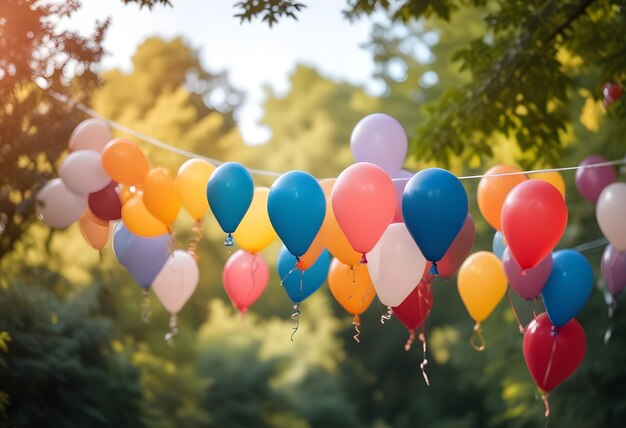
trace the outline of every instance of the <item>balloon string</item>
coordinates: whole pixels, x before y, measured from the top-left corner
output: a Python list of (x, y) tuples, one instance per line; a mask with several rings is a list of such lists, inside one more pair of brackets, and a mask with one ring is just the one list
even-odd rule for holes
[(141, 317), (142, 321), (145, 323), (149, 323), (151, 316), (151, 306), (149, 296), (149, 289), (145, 287), (142, 291)]
[(525, 329), (521, 322), (513, 302), (512, 293), (512, 291), (510, 287), (508, 290), (508, 297), (510, 305), (512, 311), (519, 328), (519, 332), (522, 336), (524, 333)]
[(558, 334), (558, 330), (559, 329), (554, 326), (552, 326), (552, 330), (550, 334), (550, 335), (554, 337), (550, 355), (544, 376), (542, 385), (545, 386), (548, 380), (551, 370), (553, 362), (557, 344)]
[(613, 298), (608, 306), (608, 311), (609, 325), (606, 332), (604, 336), (604, 342), (605, 346), (610, 340), (612, 336), (612, 334), (614, 323), (614, 313), (616, 309), (617, 305), (617, 301)]
[(537, 318), (537, 297), (533, 298), (533, 317), (536, 321)]
[(428, 363), (428, 361), (426, 357), (427, 348), (427, 344), (423, 328), (418, 337), (420, 341), (422, 344), (422, 356), (423, 358), (421, 363), (420, 364), (420, 368), (426, 384), (430, 386), (429, 378), (427, 374), (425, 369)]
[[(300, 269), (300, 295), (297, 303), (293, 307), (295, 311), (291, 316), (291, 318), (296, 320), (296, 323), (292, 330), (293, 330), (290, 339), (293, 343), (293, 338), (299, 328), (300, 321), (300, 317), (301, 313), (299, 309), (300, 303), (302, 299), (303, 290), (302, 271)], [(288, 275), (292, 272), (295, 268), (290, 271)], [(298, 263), (301, 260), (297, 259)]]
[(169, 346), (173, 346), (174, 344), (174, 335), (175, 337), (178, 333), (178, 329), (177, 316), (176, 314), (171, 314), (169, 325), (170, 330), (169, 331), (165, 336), (165, 340)]
[(388, 306), (387, 308), (387, 312), (385, 314), (381, 315), (380, 321), (384, 326), (385, 322), (391, 319), (393, 313), (393, 309), (392, 308)]
[(354, 327), (356, 333), (353, 337), (354, 340), (358, 343), (360, 343), (359, 337), (361, 332), (359, 328), (361, 324), (360, 319), (361, 318), (357, 315), (354, 315), (352, 324)]
[(202, 234), (202, 219), (198, 219), (195, 223), (192, 229), (193, 234), (187, 251), (190, 254), (197, 260), (198, 258), (197, 250), (198, 248), (198, 244), (201, 238)]
[(472, 335), (470, 339), (470, 344), (473, 348), (475, 350), (480, 352), (485, 350), (486, 346), (486, 342), (484, 337), (482, 333), (482, 328), (480, 322), (477, 322), (474, 327)]
[(404, 347), (405, 351), (409, 351), (410, 350), (415, 337), (415, 335), (414, 330), (410, 330), (410, 334)]
[(98, 250), (99, 254), (99, 262), (102, 263), (103, 259), (103, 254), (102, 249), (100, 249)]
[(543, 402), (545, 408), (544, 417), (546, 418), (546, 422), (545, 426), (547, 427), (548, 423), (548, 418), (550, 415), (550, 408), (549, 401), (548, 392), (545, 391), (541, 389), (539, 389), (540, 396)]

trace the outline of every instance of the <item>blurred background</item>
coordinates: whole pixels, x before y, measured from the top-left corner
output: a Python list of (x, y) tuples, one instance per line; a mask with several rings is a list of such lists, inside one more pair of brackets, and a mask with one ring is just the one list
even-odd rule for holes
[[(458, 295), (455, 279), (436, 279), (433, 285), (435, 303), (427, 327), (430, 388), (420, 374), (421, 349), (403, 350), (408, 332), (395, 318), (381, 326), (380, 317), (387, 309), (374, 302), (362, 318), (360, 343), (354, 343), (351, 319), (333, 299), (326, 285), (303, 304), (300, 330), (291, 343), (292, 309), (275, 270), (278, 241), (262, 253), (273, 271), (268, 288), (242, 321), (220, 284), (222, 268), (229, 255), (216, 219), (207, 215), (199, 248), (200, 285), (179, 316), (180, 331), (172, 348), (163, 341), (169, 316), (154, 299), (150, 323), (141, 322), (141, 291), (107, 247), (101, 254), (85, 244), (77, 225), (57, 232), (34, 219), (34, 194), (49, 178), (57, 176), (73, 128), (88, 116), (51, 98), (46, 91), (54, 90), (85, 103), (105, 117), (180, 148), (210, 157), (274, 171), (302, 169), (318, 177), (335, 177), (353, 161), (349, 146), (351, 130), (361, 117), (380, 111), (398, 118), (411, 138), (407, 170), (443, 165), (459, 176), (480, 173), (498, 162), (532, 168), (576, 165), (586, 156), (597, 153), (611, 160), (625, 157), (623, 102), (603, 106), (601, 85), (623, 77), (625, 41), (623, 8), (609, 1), (520, 2), (508, 1), (307, 2), (298, 12), (290, 1), (217, 2), (83, 1), (2, 0), (0, 12), (0, 425), (20, 427), (50, 426), (245, 427), (534, 427), (544, 424), (543, 406), (524, 362), (516, 322), (505, 298), (483, 327), (488, 349), (478, 354), (468, 344), (473, 325)], [(626, 381), (626, 312), (617, 307), (612, 340), (605, 346), (603, 338), (609, 323), (599, 266), (602, 247), (584, 253), (594, 268), (597, 287), (578, 318), (587, 333), (587, 356), (578, 371), (551, 394), (550, 426), (589, 427), (626, 426), (626, 408), (622, 380)], [(576, 192), (573, 172), (564, 172), (570, 221), (559, 248), (569, 248), (601, 237), (593, 207)], [(481, 217), (475, 201), (477, 181), (464, 181), (478, 233), (473, 251), (490, 250), (494, 231)], [(153, 164), (176, 171), (185, 159), (137, 141)], [(177, 247), (185, 248), (192, 235), (193, 219), (182, 212), (175, 226)], [(524, 323), (532, 317), (532, 305), (514, 298)], [(256, 185), (271, 186), (271, 178), (255, 176)]]

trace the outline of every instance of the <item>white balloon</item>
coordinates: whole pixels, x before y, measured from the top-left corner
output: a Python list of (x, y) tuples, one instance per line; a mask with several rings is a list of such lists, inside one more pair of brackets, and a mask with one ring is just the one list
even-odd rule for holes
[(106, 122), (99, 119), (91, 118), (80, 123), (74, 130), (70, 138), (68, 145), (71, 151), (84, 150), (93, 150), (99, 153), (103, 151), (105, 145), (113, 139), (110, 129)]
[(375, 246), (367, 255), (369, 273), (380, 301), (385, 305), (391, 307), (399, 306), (414, 289), (422, 278), (426, 264), (426, 260), (408, 231), (404, 223), (395, 223), (389, 225)]
[(152, 288), (156, 295), (167, 311), (173, 314), (178, 313), (189, 299), (195, 290), (199, 280), (199, 270), (196, 261), (192, 255), (183, 250), (175, 250), (173, 254), (165, 264), (152, 283)]
[(37, 207), (37, 217), (43, 222), (49, 226), (55, 228), (64, 228), (79, 220), (86, 206), (87, 201), (85, 196), (78, 195), (68, 189), (59, 177), (48, 182), (38, 193), (36, 197)]
[(598, 199), (596, 207), (596, 214), (599, 226), (604, 235), (614, 248), (620, 252), (626, 251), (626, 183), (622, 182), (616, 182), (609, 185), (603, 189)]
[(111, 180), (104, 170), (101, 161), (101, 154), (92, 150), (79, 150), (69, 154), (61, 166), (59, 174), (65, 185), (73, 192), (80, 195), (87, 195), (101, 190), (109, 184)]

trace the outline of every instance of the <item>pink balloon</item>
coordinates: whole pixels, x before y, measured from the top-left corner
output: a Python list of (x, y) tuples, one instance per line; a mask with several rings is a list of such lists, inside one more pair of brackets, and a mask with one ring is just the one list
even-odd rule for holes
[(596, 206), (596, 215), (601, 231), (610, 243), (617, 251), (622, 252), (626, 251), (626, 183), (622, 182), (617, 182), (608, 185), (601, 193)]
[(393, 223), (403, 222), (402, 205), (402, 199), (404, 190), (410, 178), (413, 177), (414, 173), (410, 171), (405, 170), (401, 170), (397, 173), (393, 174), (392, 179), (403, 179), (401, 180), (394, 180), (393, 183), (396, 193), (396, 209), (393, 220)]
[(391, 179), (383, 169), (371, 163), (363, 162), (351, 165), (339, 175), (332, 192), (332, 204), (334, 213), (338, 223), (354, 250), (364, 255), (372, 249), (393, 219), (396, 208), (396, 193)]
[(109, 141), (113, 139), (109, 126), (103, 120), (92, 118), (80, 123), (74, 130), (70, 138), (68, 146), (71, 151), (84, 150), (93, 150), (99, 153), (101, 153), (104, 147)]
[(178, 313), (189, 299), (195, 290), (199, 280), (199, 270), (196, 261), (192, 255), (183, 250), (175, 250), (173, 254), (167, 261), (153, 281), (152, 288), (160, 302), (162, 303), (166, 310), (172, 314)]
[(508, 281), (511, 287), (518, 295), (526, 300), (531, 300), (539, 295), (551, 274), (553, 265), (551, 253), (536, 265), (523, 271), (511, 255), (507, 247), (503, 253), (502, 261)]
[(437, 264), (439, 275), (444, 278), (450, 278), (455, 275), (465, 260), (470, 255), (475, 239), (476, 233), (473, 219), (469, 213), (468, 214), (465, 223), (448, 249), (441, 260)]
[(233, 303), (241, 313), (245, 313), (250, 305), (252, 305), (261, 295), (266, 287), (269, 277), (269, 270), (267, 264), (260, 254), (252, 254), (243, 250), (239, 250), (230, 256), (224, 267), (222, 275), (222, 279), (225, 290)]

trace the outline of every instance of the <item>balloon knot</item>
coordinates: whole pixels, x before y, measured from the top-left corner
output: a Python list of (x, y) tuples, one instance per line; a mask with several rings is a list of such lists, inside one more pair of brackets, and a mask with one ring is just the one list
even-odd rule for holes
[(231, 247), (234, 245), (234, 240), (231, 233), (229, 233), (224, 242), (224, 246)]
[(522, 277), (528, 276), (527, 275), (527, 270), (525, 269), (520, 269), (520, 272), (519, 272)]
[(439, 275), (439, 271), (438, 271), (436, 262), (432, 262), (431, 269), (430, 267), (429, 274), (434, 275)]
[(368, 262), (367, 258), (365, 253), (362, 253), (362, 257), (360, 261), (360, 264), (367, 264)]
[(301, 270), (305, 270), (304, 267), (304, 263), (301, 259), (297, 258), (296, 267), (297, 269)]

